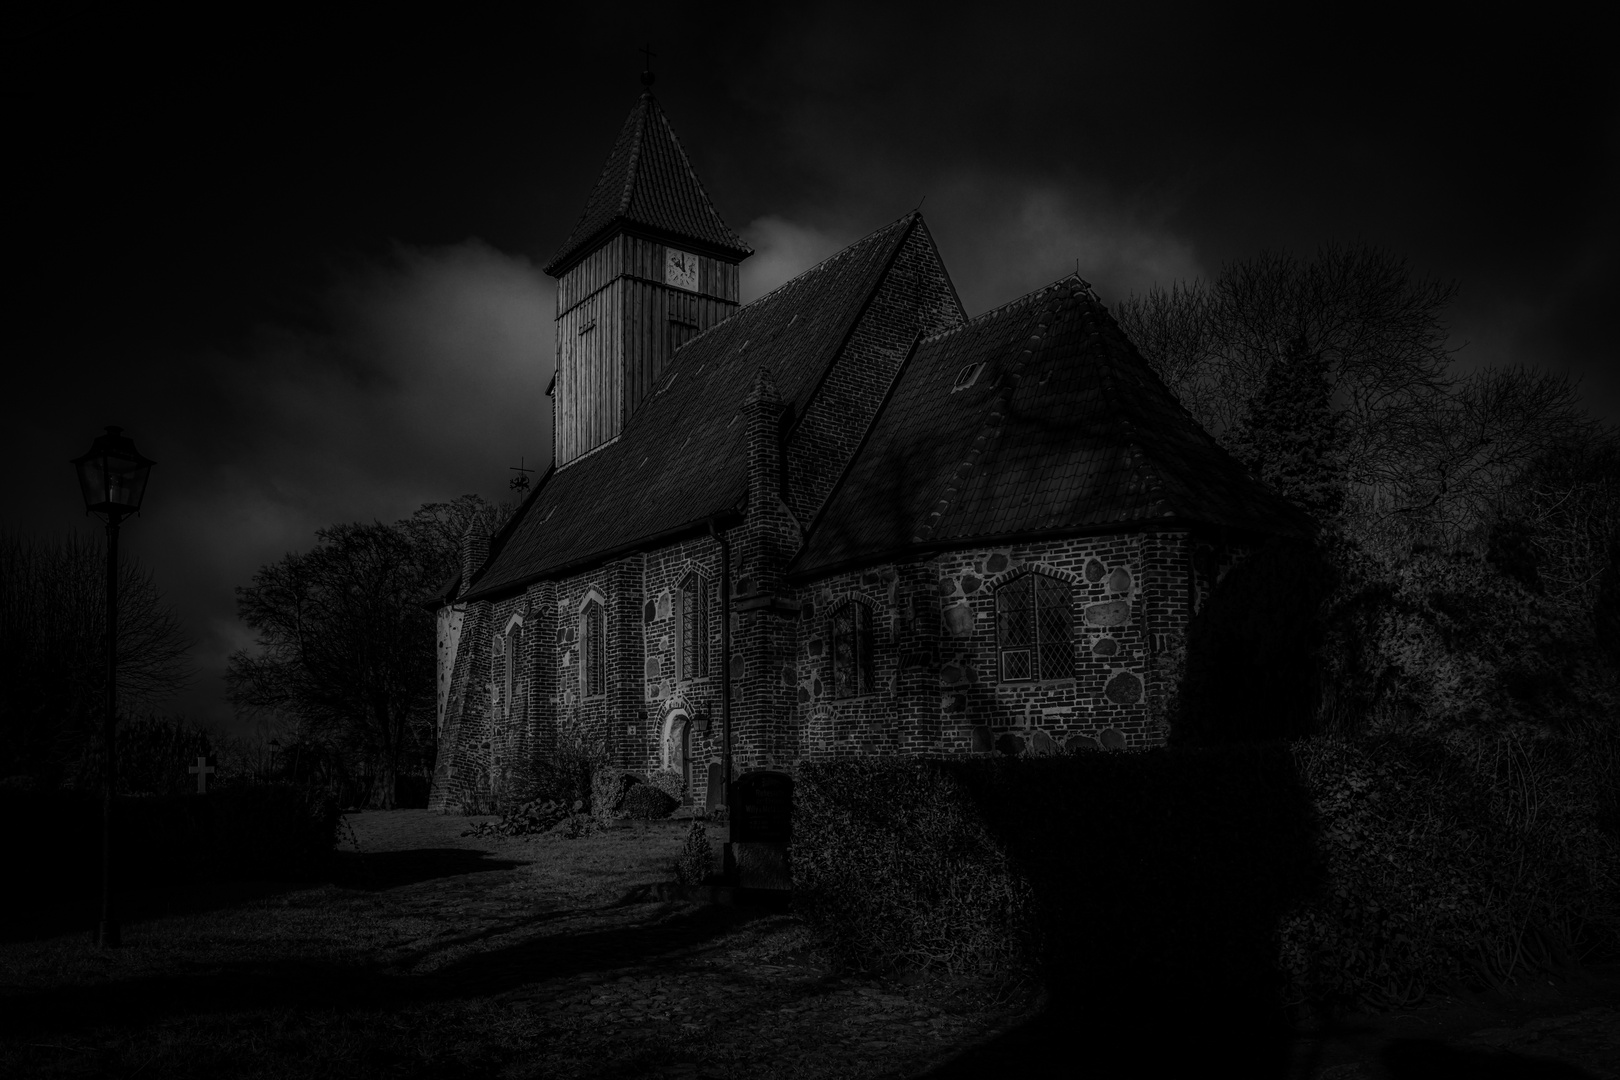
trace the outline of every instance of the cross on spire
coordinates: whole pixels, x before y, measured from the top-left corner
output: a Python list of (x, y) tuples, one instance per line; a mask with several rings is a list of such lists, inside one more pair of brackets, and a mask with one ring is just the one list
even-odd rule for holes
[(646, 66), (641, 75), (641, 80), (644, 87), (650, 88), (654, 81), (655, 77), (652, 71), (652, 60), (656, 55), (650, 48), (650, 44), (646, 44), (642, 50)]

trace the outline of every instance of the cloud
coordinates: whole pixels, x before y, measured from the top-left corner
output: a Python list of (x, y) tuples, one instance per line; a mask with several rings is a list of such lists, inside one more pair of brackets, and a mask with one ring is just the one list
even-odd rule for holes
[(775, 213), (756, 218), (742, 229), (742, 234), (755, 253), (742, 263), (740, 271), (740, 290), (742, 302), (746, 304), (769, 292), (845, 247), (860, 235), (844, 231), (830, 230), (793, 221)]
[[(929, 194), (922, 210), (968, 311), (972, 315), (1008, 302), (1076, 269), (1112, 302), (1156, 284), (1200, 276), (1206, 272), (1191, 243), (1166, 225), (1167, 210), (1125, 207), (1098, 187), (960, 171), (927, 180)], [(756, 252), (740, 268), (743, 302), (750, 302), (887, 222), (891, 208), (874, 207), (863, 221), (842, 213), (830, 224), (813, 222), (821, 215), (772, 213), (751, 221), (741, 232)]]
[(1164, 224), (1164, 213), (1122, 206), (1103, 189), (1086, 185), (1016, 179), (983, 173), (956, 173), (933, 185), (924, 209), (970, 314), (1000, 305), (1076, 270), (1113, 302), (1158, 283), (1199, 276), (1205, 273), (1191, 243)]
[(469, 491), (501, 499), (511, 464), (544, 468), (550, 452), (550, 415), (543, 392), (553, 364), (552, 285), (531, 263), (471, 240), (440, 248), (397, 247), (387, 259), (354, 263), (337, 270), (316, 305), (315, 328), (264, 324), (238, 349), (193, 357), (171, 400), (171, 445), (153, 478), (147, 515), (139, 524), (144, 559), (199, 640), (194, 656), (201, 678), (178, 707), (216, 722), (228, 719), (221, 681), (227, 657), (252, 637), (234, 618), (234, 587), (248, 583), (256, 568), (313, 545), (315, 529), (342, 521), (403, 518), (424, 502), (444, 501)]

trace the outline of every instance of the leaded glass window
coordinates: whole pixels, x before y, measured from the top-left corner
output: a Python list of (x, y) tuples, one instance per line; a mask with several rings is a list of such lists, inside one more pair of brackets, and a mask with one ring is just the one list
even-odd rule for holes
[(1001, 682), (1074, 678), (1073, 613), (1071, 590), (1066, 583), (1039, 573), (1027, 573), (1003, 584), (996, 591), (997, 627)]
[(833, 612), (831, 626), (834, 695), (840, 699), (873, 693), (872, 611), (864, 604), (850, 600)]
[(580, 626), (580, 664), (581, 694), (586, 697), (601, 696), (605, 691), (605, 662), (606, 658), (604, 613), (600, 602), (593, 600), (587, 603), (581, 615)]
[(521, 631), (521, 624), (512, 626), (502, 642), (503, 678), (502, 710), (509, 718), (512, 714), (512, 704), (518, 677), (517, 668), (519, 660), (519, 635)]
[(708, 673), (707, 583), (694, 571), (683, 580), (676, 594), (678, 634), (676, 644), (677, 678), (684, 680), (705, 677)]

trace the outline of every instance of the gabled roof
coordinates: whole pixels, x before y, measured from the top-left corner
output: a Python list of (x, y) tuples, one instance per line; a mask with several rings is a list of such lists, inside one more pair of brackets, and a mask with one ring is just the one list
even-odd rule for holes
[[(860, 450), (816, 521), (789, 572), (800, 578), (890, 559), (904, 552), (994, 540), (1152, 525), (1206, 524), (1256, 532), (1301, 535), (1313, 528), (1310, 519), (1252, 477), (1202, 429), (1172, 395), (1082, 280), (1071, 276), (922, 343), (899, 377)], [(952, 392), (959, 377), (974, 364), (984, 364), (972, 386)]]
[(791, 416), (800, 416), (909, 234), (926, 226), (914, 212), (841, 251), (688, 342), (675, 353), (655, 389), (631, 416), (617, 439), (551, 473), (492, 543), (491, 558), (465, 598), (476, 599), (514, 589), (553, 574), (702, 527), (709, 518), (736, 513), (746, 499), (746, 425), (740, 413), (759, 366), (769, 367)]
[(696, 241), (700, 245), (743, 258), (753, 252), (722, 220), (705, 192), (664, 113), (650, 92), (644, 92), (624, 123), (577, 225), (545, 269), (556, 277), (606, 233), (621, 224), (641, 225), (655, 232)]

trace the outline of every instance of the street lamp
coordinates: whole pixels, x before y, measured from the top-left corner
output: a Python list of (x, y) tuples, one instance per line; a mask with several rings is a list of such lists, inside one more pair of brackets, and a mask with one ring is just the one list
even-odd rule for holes
[(112, 881), (112, 823), (115, 781), (117, 584), (117, 547), (119, 524), (123, 518), (139, 511), (152, 462), (142, 456), (117, 426), (107, 426), (105, 434), (96, 438), (89, 452), (73, 460), (88, 513), (102, 517), (106, 524), (108, 556), (106, 582), (106, 695), (103, 731), (104, 757), (103, 860), (101, 911), (96, 940), (103, 947), (116, 947), (121, 943), (118, 923), (114, 915)]

